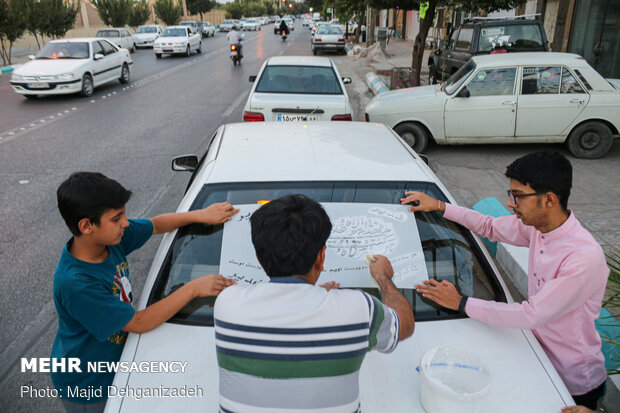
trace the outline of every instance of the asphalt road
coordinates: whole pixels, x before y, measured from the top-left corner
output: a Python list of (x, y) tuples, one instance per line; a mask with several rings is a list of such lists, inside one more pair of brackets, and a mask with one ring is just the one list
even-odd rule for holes
[[(57, 187), (72, 172), (81, 170), (98, 171), (119, 181), (134, 193), (128, 205), (128, 217), (147, 217), (176, 210), (190, 175), (172, 171), (169, 165), (173, 156), (189, 153), (202, 154), (211, 135), (221, 124), (240, 121), (250, 85), (248, 77), (256, 74), (266, 58), (278, 55), (310, 55), (310, 31), (299, 24), (284, 44), (268, 25), (257, 32), (246, 32), (242, 66), (233, 66), (229, 56), (224, 32), (203, 40), (203, 53), (185, 57), (168, 57), (156, 59), (151, 49), (142, 49), (133, 54), (134, 63), (129, 86), (114, 82), (96, 89), (93, 97), (59, 96), (27, 100), (11, 91), (8, 74), (0, 77), (0, 266), (2, 311), (0, 317), (0, 412), (62, 411), (59, 402), (53, 398), (20, 397), (21, 386), (30, 385), (38, 388), (52, 387), (47, 373), (20, 373), (20, 357), (49, 357), (57, 327), (56, 315), (52, 297), (52, 279), (60, 252), (70, 235), (57, 211), (55, 193)], [(144, 247), (129, 257), (136, 303), (161, 237), (154, 237)]]

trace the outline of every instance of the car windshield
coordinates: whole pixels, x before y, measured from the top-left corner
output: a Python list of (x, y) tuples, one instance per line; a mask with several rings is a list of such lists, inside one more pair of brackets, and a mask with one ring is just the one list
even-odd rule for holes
[(264, 93), (278, 93), (311, 94), (339, 95), (343, 94), (339, 81), (332, 67), (311, 66), (275, 65), (268, 65), (263, 72), (256, 87), (255, 92)]
[(531, 24), (527, 25), (510, 25), (489, 27), (480, 29), (480, 36), (478, 44), (478, 52), (490, 52), (496, 49), (505, 49), (511, 51), (540, 51), (544, 50), (543, 41), (541, 31), (538, 25)]
[(195, 22), (183, 22), (179, 23), (179, 25), (184, 26), (191, 26), (193, 27), (197, 25)]
[(157, 33), (157, 29), (154, 27), (139, 27), (136, 33)]
[(231, 24), (234, 22), (231, 20), (224, 20), (223, 19), (222, 24)]
[(317, 30), (317, 34), (324, 34), (341, 35), (343, 34), (340, 28), (334, 27), (321, 27)]
[(89, 58), (89, 46), (88, 42), (65, 42), (61, 43), (49, 43), (42, 48), (40, 52), (36, 56), (37, 59), (84, 59)]
[[(416, 221), (429, 278), (452, 281), (462, 294), (486, 300), (507, 301), (498, 282), (470, 233), (462, 227), (446, 219), (438, 212), (416, 214)], [(435, 184), (416, 182), (333, 182), (292, 182), (217, 184), (204, 186), (191, 207), (191, 210), (201, 209), (216, 202), (229, 202), (234, 205), (255, 204), (259, 201), (274, 199), (290, 193), (301, 193), (323, 203), (399, 204), (403, 193), (409, 189), (424, 192), (438, 199), (447, 200)], [(160, 300), (198, 276), (220, 273), (220, 260), (223, 236), (223, 225), (209, 225), (195, 224), (179, 229), (165, 258), (149, 297), (149, 305)], [(400, 289), (414, 309), (416, 321), (433, 320), (461, 317), (458, 312), (447, 310), (415, 293), (413, 288)], [(213, 325), (213, 312), (214, 296), (193, 300), (172, 318), (173, 322), (204, 325)], [(363, 288), (367, 292), (380, 299), (380, 291), (376, 288)], [(337, 274), (333, 279), (338, 282)]]
[(184, 37), (187, 35), (187, 31), (185, 29), (177, 28), (170, 28), (164, 30), (161, 36), (164, 37), (180, 37), (178, 36)]
[(120, 37), (119, 32), (118, 30), (101, 30), (97, 32), (96, 37), (109, 38), (113, 37), (115, 38)]
[(442, 88), (446, 94), (451, 95), (456, 91), (476, 68), (475, 63), (471, 60), (470, 60), (451, 76), (442, 84)]

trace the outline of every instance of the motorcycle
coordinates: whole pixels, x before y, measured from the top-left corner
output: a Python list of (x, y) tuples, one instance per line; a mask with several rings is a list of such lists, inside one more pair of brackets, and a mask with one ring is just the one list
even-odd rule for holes
[(282, 31), (281, 34), (281, 38), (283, 42), (286, 41), (287, 37), (287, 35), (286, 31)]
[(230, 57), (233, 62), (234, 65), (240, 64), (242, 58), (240, 50), (240, 44), (233, 44), (231, 45), (230, 46)]

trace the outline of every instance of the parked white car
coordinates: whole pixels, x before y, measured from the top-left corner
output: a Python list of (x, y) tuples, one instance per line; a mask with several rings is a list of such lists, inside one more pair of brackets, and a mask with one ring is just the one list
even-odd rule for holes
[[(371, 212), (400, 207), (403, 215), (410, 214), (399, 202), (406, 189), (421, 191), (446, 202), (456, 202), (427, 165), (391, 129), (379, 124), (323, 122), (312, 124), (287, 124), (268, 122), (223, 125), (210, 137), (207, 152), (199, 163), (197, 156), (186, 156), (173, 162), (173, 169), (193, 171), (188, 190), (178, 208), (179, 212), (200, 209), (214, 202), (227, 201), (238, 207), (254, 205), (292, 193), (302, 193), (324, 204), (346, 203), (359, 212), (361, 203), (368, 206), (356, 222), (383, 220), (386, 229), (392, 225), (389, 218), (380, 218)], [(451, 346), (476, 353), (491, 370), (491, 389), (484, 402), (483, 412), (519, 413), (530, 412), (556, 413), (572, 402), (571, 396), (538, 342), (530, 330), (491, 327), (444, 308), (420, 296), (411, 288), (403, 288), (403, 292), (414, 308), (416, 324), (413, 337), (399, 343), (395, 351), (389, 354), (367, 353), (359, 374), (361, 411), (381, 413), (424, 412), (420, 400), (421, 378), (416, 369), (423, 354), (433, 347)], [(219, 407), (217, 354), (213, 318), (214, 297), (194, 300), (163, 325), (145, 334), (129, 333), (120, 362), (187, 362), (184, 372), (170, 373), (117, 372), (112, 385), (119, 389), (141, 391), (162, 389), (201, 389), (196, 397), (135, 397), (130, 394), (108, 398), (106, 412), (217, 412)], [(411, 249), (422, 248), (428, 277), (455, 282), (460, 293), (488, 300), (513, 302), (495, 264), (480, 239), (469, 231), (434, 212), (414, 214), (421, 245), (411, 245)], [(175, 289), (200, 275), (221, 273), (220, 258), (253, 255), (253, 251), (238, 252), (222, 249), (224, 225), (192, 225), (164, 235), (148, 275), (138, 308), (156, 303)], [(322, 274), (320, 280), (333, 280), (345, 284), (347, 276), (332, 272)], [(249, 239), (225, 241), (224, 248), (252, 243)], [(364, 290), (379, 298), (379, 289), (372, 287)], [(326, 266), (335, 248), (328, 243)], [(361, 272), (371, 280), (367, 269), (361, 268)], [(237, 283), (248, 283), (238, 275)], [(323, 395), (309, 393), (316, 399)]]
[(193, 50), (200, 54), (202, 51), (202, 44), (201, 35), (194, 30), (191, 26), (171, 26), (166, 28), (158, 39), (154, 41), (153, 48), (154, 52), (157, 58), (161, 58), (162, 54), (185, 54), (186, 56), (190, 56)]
[(366, 120), (383, 123), (393, 128), (418, 152), (422, 152), (431, 139), (438, 144), (531, 143), (566, 143), (571, 153), (579, 158), (599, 158), (609, 151), (620, 130), (620, 93), (581, 57), (575, 54), (538, 52), (483, 55), (474, 57), (443, 84), (391, 91), (378, 95), (369, 102), (366, 108)]
[(261, 26), (259, 20), (255, 18), (247, 18), (243, 23), (243, 30), (254, 31), (260, 30)]
[(159, 37), (163, 30), (162, 26), (158, 25), (142, 25), (144, 26), (139, 26), (133, 36), (134, 36), (135, 43), (137, 48), (146, 47), (153, 47), (153, 42)]
[(114, 44), (118, 47), (127, 49), (133, 54), (136, 50), (136, 44), (135, 40), (133, 36), (129, 30), (124, 28), (110, 28), (97, 31), (96, 37), (100, 38), (104, 38)]
[(334, 51), (338, 53), (346, 54), (344, 34), (339, 27), (331, 26), (327, 26), (323, 27), (319, 27), (314, 35), (311, 39), (311, 48), (314, 55), (316, 55), (320, 51)]
[(243, 121), (311, 122), (324, 120), (343, 121), (352, 121), (352, 107), (343, 83), (350, 83), (351, 79), (347, 77), (341, 78), (338, 69), (331, 59), (322, 57), (292, 56), (279, 56), (269, 58), (260, 69), (258, 76), (251, 76), (250, 81), (254, 82), (244, 108)]
[(213, 37), (215, 34), (215, 26), (209, 21), (203, 21), (201, 25), (201, 35), (204, 37), (209, 37), (209, 36)]
[(223, 32), (226, 32), (231, 31), (234, 27), (234, 29), (238, 29), (237, 23), (234, 20), (230, 19), (226, 19), (221, 22), (219, 26), (219, 30)]
[(117, 79), (122, 83), (128, 83), (130, 79), (130, 66), (134, 63), (127, 49), (120, 49), (105, 39), (99, 38), (71, 38), (51, 41), (44, 46), (36, 56), (30, 56), (31, 60), (17, 68), (12, 73), (10, 83), (16, 93), (20, 94), (29, 99), (33, 99), (40, 95), (47, 95), (80, 93), (86, 97), (93, 96), (94, 88)]

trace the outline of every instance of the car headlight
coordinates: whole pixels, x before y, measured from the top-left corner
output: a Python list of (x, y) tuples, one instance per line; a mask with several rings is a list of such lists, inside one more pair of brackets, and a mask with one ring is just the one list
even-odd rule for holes
[(24, 77), (20, 75), (13, 74), (11, 78), (12, 81), (23, 81), (24, 79)]
[(57, 75), (55, 77), (56, 80), (73, 80), (75, 77), (76, 76), (72, 73), (67, 73), (63, 74)]

